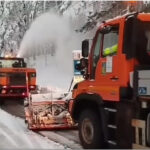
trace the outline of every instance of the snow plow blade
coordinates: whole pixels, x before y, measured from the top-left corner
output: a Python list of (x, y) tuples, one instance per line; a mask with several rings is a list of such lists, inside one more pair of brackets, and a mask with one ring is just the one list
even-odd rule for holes
[(28, 128), (31, 130), (48, 130), (65, 129), (76, 129), (77, 127), (73, 121), (68, 110), (68, 106), (66, 101), (64, 100), (54, 100), (52, 101), (32, 102), (31, 101), (25, 102), (25, 118), (28, 125)]

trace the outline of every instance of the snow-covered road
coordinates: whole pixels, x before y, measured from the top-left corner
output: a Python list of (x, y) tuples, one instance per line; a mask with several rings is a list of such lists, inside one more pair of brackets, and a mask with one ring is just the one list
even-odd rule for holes
[[(26, 148), (30, 149), (34, 148), (45, 149), (43, 148), (54, 149), (62, 149), (66, 148), (77, 149), (82, 149), (78, 135), (78, 131), (76, 130), (63, 130), (45, 131), (33, 132), (28, 130), (26, 125), (24, 122), (24, 106), (19, 103), (20, 100), (5, 100), (5, 104), (1, 106), (0, 113), (0, 118), (1, 116), (0, 123), (0, 142), (0, 149), (5, 148), (18, 148), (9, 141), (13, 141), (13, 143), (17, 143), (17, 145), (23, 147), (21, 148)], [(42, 98), (47, 100), (52, 96), (49, 94), (41, 94), (41, 96), (35, 97), (37, 101), (40, 100), (41, 102)], [(1, 129), (6, 132), (4, 136), (4, 132), (3, 135)], [(6, 131), (4, 130), (7, 129)], [(60, 143), (58, 144), (55, 143)]]
[(4, 111), (0, 109), (0, 149), (22, 149), (26, 148), (31, 149), (64, 149), (65, 147), (60, 144), (56, 143), (52, 141), (47, 138), (33, 132), (28, 130), (25, 123), (23, 119), (13, 116)]

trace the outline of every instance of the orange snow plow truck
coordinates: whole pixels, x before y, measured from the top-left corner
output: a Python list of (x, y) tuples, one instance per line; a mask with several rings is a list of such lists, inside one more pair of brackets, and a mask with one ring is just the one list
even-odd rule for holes
[(82, 54), (83, 58), (80, 60), (80, 64), (76, 65), (77, 69), (82, 71), (85, 80), (75, 85), (72, 94), (73, 99), (69, 102), (69, 110), (74, 121), (79, 124), (79, 137), (84, 148), (137, 148), (143, 149), (144, 148), (150, 149), (150, 13), (132, 13), (103, 22), (98, 29), (95, 35), (90, 52), (89, 51), (89, 41), (85, 39), (82, 43)]
[(1, 101), (5, 98), (20, 98), (24, 99), (24, 98), (28, 97), (29, 92), (35, 90), (36, 88), (36, 70), (31, 68), (26, 68), (26, 63), (25, 63), (23, 58), (10, 58), (0, 57), (0, 101)]

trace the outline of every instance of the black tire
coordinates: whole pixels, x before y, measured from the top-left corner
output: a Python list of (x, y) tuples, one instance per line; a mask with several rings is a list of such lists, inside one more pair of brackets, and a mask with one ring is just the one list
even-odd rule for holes
[(4, 104), (4, 100), (2, 98), (0, 101), (0, 106), (3, 106)]
[(24, 105), (24, 99), (18, 99), (20, 105)]
[(99, 115), (95, 112), (89, 109), (88, 110), (84, 110), (83, 113), (82, 111), (79, 119), (79, 136), (81, 143), (83, 147), (83, 148), (90, 149), (104, 148), (104, 140), (102, 132), (101, 123)]

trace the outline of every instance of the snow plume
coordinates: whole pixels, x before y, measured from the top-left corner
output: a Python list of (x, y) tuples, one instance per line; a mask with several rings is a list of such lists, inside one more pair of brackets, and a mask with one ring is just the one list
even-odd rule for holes
[(79, 44), (80, 39), (76, 36), (71, 26), (69, 19), (55, 14), (45, 13), (37, 18), (31, 25), (30, 29), (27, 31), (21, 43), (19, 53), (18, 51), (18, 56), (21, 57), (26, 57), (30, 59), (32, 58), (36, 61), (31, 63), (33, 63), (32, 67), (36, 67), (37, 71), (38, 84), (45, 86), (51, 86), (68, 89), (73, 75), (73, 67), (72, 54), (72, 50), (79, 49), (81, 44)]

